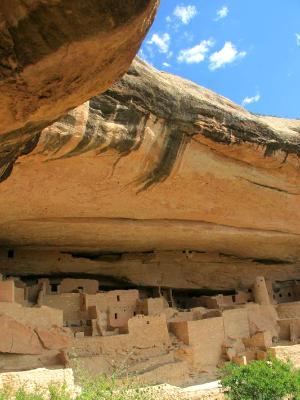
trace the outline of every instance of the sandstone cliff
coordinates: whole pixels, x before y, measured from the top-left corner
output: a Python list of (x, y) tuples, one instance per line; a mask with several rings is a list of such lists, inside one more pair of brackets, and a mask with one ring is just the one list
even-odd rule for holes
[(15, 161), (19, 155), (26, 154), (35, 146), (38, 132), (71, 109), (107, 89), (127, 71), (153, 19), (159, 0), (116, 0), (112, 2), (108, 0), (2, 0), (0, 6), (0, 142), (1, 147), (0, 170), (6, 177), (11, 172), (12, 164), (10, 160)]
[[(0, 187), (2, 264), (6, 260), (6, 272), (40, 273), (79, 272), (104, 275), (139, 284), (181, 287), (204, 287), (231, 288), (238, 285), (248, 285), (258, 273), (274, 279), (295, 279), (300, 274), (300, 209), (299, 205), (300, 185), (299, 161), (300, 149), (300, 121), (253, 115), (230, 101), (189, 81), (156, 70), (137, 59), (126, 75), (104, 94), (94, 97), (36, 135), (26, 155), (19, 158), (10, 176), (3, 171)], [(7, 260), (6, 248), (16, 248), (16, 258)], [(0, 152), (2, 160), (9, 142), (2, 141)], [(40, 249), (33, 256), (30, 249)]]

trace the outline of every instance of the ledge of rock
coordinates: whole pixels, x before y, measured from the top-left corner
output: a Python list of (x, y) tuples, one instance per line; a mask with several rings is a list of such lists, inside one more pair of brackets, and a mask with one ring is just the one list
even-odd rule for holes
[[(0, 7), (0, 92), (0, 143), (9, 140), (11, 145), (17, 140), (23, 147), (18, 155), (12, 147), (6, 148), (7, 159), (29, 152), (35, 142), (33, 134), (55, 120), (69, 110), (108, 88), (127, 71), (153, 19), (159, 0), (117, 0), (112, 2), (108, 0), (2, 0)], [(4, 167), (1, 159), (0, 170)]]
[[(10, 176), (3, 167), (0, 187), (1, 216), (0, 237), (5, 273), (79, 273), (99, 274), (141, 284), (158, 284), (175, 287), (209, 287), (213, 281), (216, 288), (232, 288), (237, 281), (248, 281), (267, 271), (275, 279), (299, 277), (300, 243), (300, 179), (299, 166), (300, 144), (300, 121), (254, 115), (228, 100), (191, 82), (156, 70), (137, 59), (127, 74), (109, 90), (76, 108), (37, 135), (12, 170), (12, 162), (5, 153), (8, 142), (2, 141), (0, 145), (0, 161), (10, 168)], [(5, 263), (7, 248), (15, 250), (15, 256)], [(40, 249), (34, 256), (29, 252), (33, 249)], [(16, 140), (15, 147), (24, 146)]]

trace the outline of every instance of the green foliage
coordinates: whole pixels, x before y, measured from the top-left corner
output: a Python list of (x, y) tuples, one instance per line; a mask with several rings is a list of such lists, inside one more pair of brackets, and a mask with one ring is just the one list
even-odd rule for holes
[(280, 400), (288, 398), (294, 400), (300, 400), (300, 373), (294, 369), (290, 363), (286, 363), (274, 358), (270, 357), (266, 360), (254, 361), (246, 365), (241, 366), (231, 363), (221, 370), (221, 384), (226, 397), (231, 400)]
[(82, 378), (81, 387), (82, 389), (80, 393), (72, 396), (68, 391), (66, 386), (50, 385), (46, 391), (38, 388), (32, 393), (27, 391), (23, 388), (21, 388), (14, 392), (8, 387), (4, 389), (0, 390), (0, 400), (85, 400), (156, 400), (163, 397), (166, 399), (166, 395), (160, 396), (159, 390), (149, 387), (141, 387), (136, 379), (128, 378), (121, 378), (116, 374), (112, 375), (114, 376), (108, 377), (102, 375), (92, 378)]
[[(66, 385), (61, 385), (63, 386), (57, 385), (51, 385), (48, 387), (49, 395), (49, 400), (71, 400), (71, 397)], [(30, 400), (28, 399), (23, 399), (26, 400)], [(35, 399), (38, 400), (40, 399)]]
[(27, 391), (22, 387), (15, 391), (14, 391), (8, 386), (1, 390), (0, 391), (0, 400), (46, 400), (44, 399), (51, 400), (71, 400), (71, 396), (67, 389), (65, 385), (61, 386), (62, 385), (49, 385), (47, 390), (37, 387), (36, 387), (34, 391)]
[(81, 393), (76, 400), (95, 400), (99, 399), (108, 400), (153, 400), (157, 399), (157, 391), (155, 391), (150, 387), (142, 387), (138, 385), (138, 381), (134, 380), (131, 378), (120, 378), (115, 374), (110, 377), (101, 375), (93, 379), (85, 379), (82, 384), (82, 389)]
[[(16, 392), (15, 396), (15, 400), (42, 400), (43, 398), (43, 397), (42, 393), (38, 391), (34, 393), (28, 393), (22, 388), (21, 388)], [(10, 397), (13, 397), (12, 393)]]

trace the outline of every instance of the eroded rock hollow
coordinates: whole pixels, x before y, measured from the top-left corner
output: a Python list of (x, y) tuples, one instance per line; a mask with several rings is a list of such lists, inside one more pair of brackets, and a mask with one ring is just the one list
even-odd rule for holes
[[(31, 137), (25, 150), (21, 135), (15, 133), (13, 146), (19, 157), (14, 157), (6, 150), (12, 146), (11, 136), (3, 136), (0, 142), (0, 159), (3, 165), (10, 165), (9, 174), (4, 166), (1, 171), (0, 208), (0, 319), (3, 326), (0, 349), (0, 371), (47, 367), (53, 368), (74, 366), (78, 359), (89, 373), (109, 373), (114, 368), (124, 364), (130, 374), (139, 374), (145, 382), (185, 385), (212, 379), (218, 366), (230, 361), (242, 364), (267, 357), (267, 350), (284, 357), (288, 354), (298, 359), (300, 335), (300, 246), (299, 200), (300, 190), (299, 158), (300, 150), (300, 121), (254, 115), (226, 99), (193, 83), (156, 70), (137, 58), (125, 76), (104, 93), (92, 98)], [(278, 341), (296, 345), (280, 348)]]
[[(4, 274), (31, 275), (71, 274), (96, 275), (116, 280), (122, 284), (192, 289), (230, 290), (250, 286), (257, 275), (276, 280), (299, 279), (300, 238), (299, 207), (300, 183), (299, 165), (300, 143), (300, 121), (253, 115), (230, 101), (189, 81), (158, 71), (136, 59), (127, 74), (105, 93), (92, 98), (37, 134), (26, 155), (19, 157), (10, 176), (3, 169), (0, 187), (1, 209), (1, 267)], [(5, 159), (9, 141), (2, 140), (0, 146), (0, 160)], [(22, 146), (17, 135), (14, 146)]]

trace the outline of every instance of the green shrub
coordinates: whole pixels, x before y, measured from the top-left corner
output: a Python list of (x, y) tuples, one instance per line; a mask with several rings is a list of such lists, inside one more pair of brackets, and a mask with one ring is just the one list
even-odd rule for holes
[(291, 364), (270, 357), (266, 360), (254, 361), (246, 365), (241, 366), (231, 363), (221, 370), (221, 385), (226, 397), (232, 400), (281, 400), (287, 398), (295, 400), (300, 400), (300, 377), (299, 372), (294, 369)]

